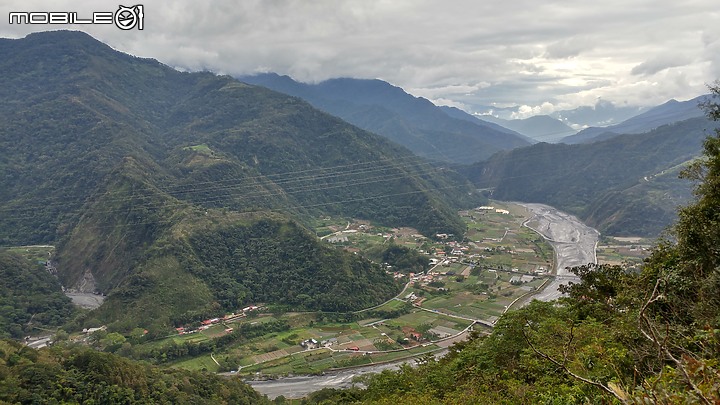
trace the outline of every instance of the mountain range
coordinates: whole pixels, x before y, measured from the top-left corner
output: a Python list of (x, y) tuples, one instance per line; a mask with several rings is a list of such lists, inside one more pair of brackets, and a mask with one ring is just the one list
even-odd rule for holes
[[(546, 114), (572, 128), (597, 127), (602, 127), (619, 123), (643, 112), (647, 109), (643, 107), (618, 106), (608, 101), (602, 100), (598, 100), (593, 106), (582, 106), (569, 110), (560, 110)], [(480, 117), (489, 116), (506, 120), (518, 119), (523, 115), (520, 110), (521, 106), (500, 107), (494, 106), (472, 106), (472, 112)]]
[(548, 115), (537, 115), (523, 119), (516, 119), (508, 120), (495, 117), (491, 115), (484, 115), (477, 118), (482, 120), (495, 123), (529, 137), (538, 142), (543, 142), (554, 143), (568, 136), (575, 134), (577, 131), (560, 121)]
[(613, 235), (656, 236), (675, 219), (676, 207), (690, 200), (692, 183), (677, 178), (679, 171), (700, 154), (703, 142), (712, 124), (704, 116), (662, 126), (644, 134), (619, 135), (603, 141), (575, 145), (542, 143), (497, 154), (488, 160), (469, 166), (466, 173), (478, 187), (492, 189), (492, 198), (549, 204), (577, 215), (587, 223), (605, 233)]
[[(398, 287), (373, 263), (319, 243), (307, 226), (318, 214), (369, 219), (385, 225), (414, 227), (424, 234), (451, 233), (461, 237), (465, 229), (455, 211), (484, 201), (474, 188), (492, 189), (494, 198), (548, 203), (576, 214), (604, 232), (621, 235), (656, 235), (672, 220), (675, 206), (689, 199), (690, 185), (677, 180), (676, 174), (697, 155), (709, 121), (699, 117), (661, 126), (644, 134), (618, 136), (591, 144), (565, 145), (534, 144), (523, 136), (456, 109), (438, 106), (379, 80), (334, 79), (311, 86), (271, 74), (242, 79), (282, 89), (294, 97), (213, 73), (181, 73), (156, 61), (122, 54), (82, 33), (61, 31), (32, 34), (20, 40), (0, 39), (0, 52), (8, 57), (0, 61), (0, 110), (5, 118), (0, 124), (0, 245), (57, 244), (57, 274), (65, 287), (108, 294), (105, 304), (84, 319), (85, 324), (116, 321), (121, 328), (132, 328), (149, 318), (159, 328), (259, 300), (292, 308), (350, 310), (368, 306), (392, 295)], [(298, 95), (370, 128), (404, 128), (404, 142), (445, 163), (435, 165), (383, 136), (360, 129), (301, 100)], [(652, 117), (682, 117), (702, 115), (688, 111), (689, 103), (669, 103), (638, 116), (634, 122), (658, 122)], [(462, 168), (458, 162), (475, 162)]]
[(174, 323), (234, 309), (248, 302), (263, 302), (297, 308), (347, 310), (370, 306), (392, 296), (398, 287), (376, 264), (321, 243), (303, 224), (317, 214), (369, 219), (390, 226), (412, 226), (429, 235), (441, 232), (462, 235), (465, 227), (454, 210), (481, 201), (468, 182), (449, 169), (435, 167), (402, 147), (320, 111), (300, 99), (209, 73), (181, 73), (156, 61), (123, 54), (81, 32), (57, 31), (31, 34), (22, 39), (0, 39), (0, 106), (4, 118), (0, 124), (0, 245), (56, 244), (58, 277), (66, 287), (108, 294), (105, 304), (82, 320), (86, 324), (115, 322), (115, 328), (165, 328)]
[[(537, 143), (510, 129), (484, 122), (458, 109), (438, 107), (379, 80), (338, 79), (308, 86), (276, 75), (259, 76), (286, 85), (295, 96), (207, 72), (180, 72), (156, 61), (123, 54), (81, 32), (60, 31), (31, 34), (21, 39), (0, 39), (0, 244), (0, 337), (22, 338), (34, 325), (71, 330), (107, 324), (107, 330), (87, 338), (107, 340), (121, 354), (126, 337), (148, 342), (149, 351), (170, 328), (195, 323), (253, 303), (281, 311), (321, 311), (340, 315), (387, 301), (404, 287), (375, 262), (321, 241), (309, 226), (317, 216), (368, 219), (379, 225), (416, 227), (422, 234), (449, 233), (460, 239), (466, 229), (457, 212), (486, 202), (478, 188), (499, 199), (547, 203), (575, 214), (589, 224), (612, 235), (656, 235), (675, 218), (675, 206), (690, 199), (692, 184), (677, 175), (698, 159), (705, 142), (705, 158), (695, 174), (706, 183), (695, 191), (700, 202), (681, 211), (676, 242), (659, 245), (638, 273), (619, 266), (589, 266), (572, 269), (580, 281), (563, 287), (567, 298), (558, 302), (535, 302), (501, 316), (488, 337), (472, 331), (439, 361), (426, 356), (417, 366), (383, 372), (346, 391), (326, 389), (309, 398), (312, 403), (366, 402), (371, 403), (499, 403), (643, 401), (658, 397), (685, 404), (716, 394), (718, 290), (717, 174), (717, 139), (705, 140), (712, 124), (687, 104), (671, 102), (626, 121), (592, 138), (592, 143)], [(0, 403), (270, 403), (238, 379), (156, 367), (71, 343), (35, 351), (16, 341), (0, 340)], [(63, 287), (107, 295), (103, 305), (91, 312), (73, 309)], [(28, 244), (53, 244), (54, 257), (29, 255)], [(229, 336), (233, 339), (252, 331), (282, 320), (240, 326)], [(427, 259), (418, 253), (402, 258), (410, 268), (426, 269)], [(399, 266), (392, 256), (407, 248), (386, 249), (381, 260)], [(528, 121), (541, 128), (550, 116)], [(214, 362), (215, 342), (204, 347)], [(63, 329), (54, 338), (69, 339)]]
[(605, 139), (621, 134), (634, 134), (647, 132), (663, 125), (703, 116), (704, 114), (698, 106), (708, 99), (708, 95), (703, 95), (687, 101), (680, 102), (674, 99), (627, 119), (620, 123), (613, 125), (601, 127), (593, 127), (587, 128), (573, 135), (567, 136), (560, 141), (569, 144), (586, 143), (593, 142)]
[(238, 78), (244, 82), (262, 86), (300, 98), (323, 110), (359, 127), (386, 137), (390, 140), (406, 147), (420, 156), (435, 160), (456, 163), (470, 163), (486, 159), (496, 152), (528, 145), (533, 142), (514, 132), (477, 120), (471, 121), (450, 116), (428, 100), (410, 95), (400, 88), (383, 81), (345, 78), (333, 79), (315, 84), (300, 83), (287, 76), (269, 73), (252, 76), (245, 76)]

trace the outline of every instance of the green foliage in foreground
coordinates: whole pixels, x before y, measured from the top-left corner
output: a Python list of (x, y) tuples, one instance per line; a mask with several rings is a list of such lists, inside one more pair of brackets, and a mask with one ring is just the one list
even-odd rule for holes
[(179, 370), (167, 370), (86, 348), (63, 348), (59, 347), (34, 350), (10, 341), (0, 341), (0, 402), (5, 403), (117, 404), (264, 404), (270, 402), (238, 379), (224, 378), (217, 375)]
[[(386, 371), (367, 380), (367, 389), (324, 390), (309, 397), (306, 403), (439, 404), (523, 404), (530, 403), (559, 404), (616, 403), (641, 404), (720, 403), (720, 168), (720, 129), (704, 143), (704, 157), (684, 173), (699, 182), (695, 190), (697, 201), (680, 210), (678, 223), (674, 226), (674, 241), (661, 242), (638, 273), (619, 266), (589, 266), (572, 269), (582, 281), (563, 287), (568, 296), (552, 303), (534, 302), (522, 309), (503, 315), (490, 335), (483, 337), (477, 335), (451, 349), (450, 353), (440, 360), (426, 359), (416, 368), (406, 366), (397, 372)], [(716, 102), (707, 106), (708, 116), (720, 121), (720, 106)], [(711, 88), (716, 97), (720, 96), (720, 83)]]
[(69, 298), (64, 295), (57, 280), (40, 265), (31, 262), (17, 254), (0, 251), (0, 338), (10, 337), (18, 339), (33, 331), (34, 326), (45, 327), (57, 327), (66, 322), (73, 313), (73, 307)]

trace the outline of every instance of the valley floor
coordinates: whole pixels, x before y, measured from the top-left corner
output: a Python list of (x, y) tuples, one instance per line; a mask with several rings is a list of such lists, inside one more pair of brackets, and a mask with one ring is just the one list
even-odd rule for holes
[[(537, 293), (521, 295), (505, 307), (505, 311), (519, 300), (519, 306), (534, 299), (549, 301), (556, 299), (561, 295), (558, 290), (559, 284), (565, 284), (576, 279), (566, 268), (579, 265), (597, 262), (596, 249), (600, 234), (594, 229), (585, 225), (575, 217), (545, 205), (537, 204), (502, 204), (516, 215), (521, 210), (527, 210), (521, 224), (541, 235), (554, 249), (553, 272), (545, 277), (542, 285), (537, 289)], [(331, 372), (324, 375), (282, 378), (272, 380), (250, 382), (255, 389), (271, 398), (282, 395), (287, 398), (296, 398), (304, 396), (311, 392), (324, 388), (344, 388), (350, 386), (354, 377), (371, 372), (378, 372), (384, 369), (396, 367), (403, 362), (397, 362), (391, 364), (375, 365)], [(500, 233), (494, 238), (486, 238), (497, 243), (502, 242), (509, 234), (515, 234), (519, 231), (505, 228), (505, 232)], [(479, 221), (478, 217), (470, 216), (472, 222), (487, 222), (489, 210), (484, 210), (484, 221)], [(459, 310), (455, 306), (440, 309), (448, 314)], [(472, 228), (468, 238), (472, 239)], [(412, 362), (411, 358), (404, 362)], [(453, 300), (447, 300), (446, 304)]]

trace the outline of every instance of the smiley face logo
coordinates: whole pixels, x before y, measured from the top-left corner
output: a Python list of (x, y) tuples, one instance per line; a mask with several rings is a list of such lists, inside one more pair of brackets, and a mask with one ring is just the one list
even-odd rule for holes
[(137, 26), (139, 30), (143, 30), (143, 21), (144, 17), (142, 4), (130, 7), (120, 5), (114, 16), (114, 22), (116, 26), (122, 30), (129, 30), (134, 28)]

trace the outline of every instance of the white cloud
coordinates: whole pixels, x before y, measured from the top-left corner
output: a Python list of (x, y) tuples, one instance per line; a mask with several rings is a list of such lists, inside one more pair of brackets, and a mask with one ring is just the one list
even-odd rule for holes
[(431, 101), (436, 105), (440, 106), (444, 106), (455, 107), (462, 110), (466, 111), (470, 108), (466, 104), (449, 99), (442, 98), (438, 98), (436, 99), (432, 99)]
[(536, 115), (547, 115), (552, 113), (557, 110), (556, 106), (549, 102), (545, 102), (540, 105), (534, 106), (523, 105), (518, 108), (517, 111), (512, 113), (511, 116), (512, 119), (522, 119), (530, 117)]
[[(190, 70), (206, 69), (233, 74), (272, 71), (306, 81), (317, 81), (335, 77), (381, 78), (421, 96), (448, 104), (471, 106), (516, 104), (530, 106), (531, 111), (546, 111), (545, 103), (554, 106), (593, 105), (598, 98), (618, 103), (645, 105), (664, 102), (669, 98), (689, 98), (705, 91), (704, 85), (720, 77), (720, 14), (715, 0), (691, 0), (680, 2), (665, 0), (608, 0), (601, 2), (553, 0), (543, 1), (517, 0), (511, 4), (465, 0), (446, 2), (431, 0), (304, 1), (300, 0), (216, 0), (207, 2), (156, 0), (145, 3), (145, 31), (124, 32), (110, 26), (78, 27), (119, 50), (145, 57), (153, 57), (169, 65)], [(117, 9), (118, 1), (62, 0), (7, 0), (0, 3), (0, 15), (7, 16), (9, 11), (76, 11), (84, 13)], [(26, 26), (0, 24), (0, 36), (19, 37), (31, 31), (62, 27)]]

